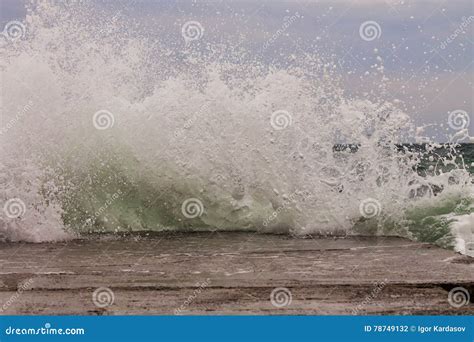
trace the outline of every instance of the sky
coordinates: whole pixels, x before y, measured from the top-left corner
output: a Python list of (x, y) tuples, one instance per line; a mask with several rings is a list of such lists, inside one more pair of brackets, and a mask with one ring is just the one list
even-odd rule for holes
[[(419, 125), (446, 122), (450, 112), (463, 109), (472, 118), (468, 127), (472, 135), (474, 128), (474, 84), (474, 2), (461, 0), (450, 1), (430, 0), (395, 1), (391, 0), (365, 0), (301, 1), (190, 1), (122, 0), (118, 1), (93, 1), (94, 6), (113, 12), (119, 10), (125, 15), (133, 17), (144, 24), (157, 26), (156, 34), (169, 40), (171, 44), (182, 39), (181, 32), (183, 24), (189, 21), (198, 21), (203, 30), (202, 38), (208, 44), (226, 43), (245, 47), (269, 62), (288, 60), (288, 56), (298, 56), (302, 54), (319, 54), (336, 61), (344, 88), (348, 93), (364, 96), (374, 90), (380, 82), (380, 66), (383, 66), (383, 74), (387, 79), (387, 96), (401, 100), (406, 111)], [(12, 20), (23, 20), (26, 13), (23, 0), (0, 0), (0, 27)], [(369, 27), (369, 32), (361, 31), (365, 22)], [(375, 30), (375, 35), (370, 37), (370, 27)]]

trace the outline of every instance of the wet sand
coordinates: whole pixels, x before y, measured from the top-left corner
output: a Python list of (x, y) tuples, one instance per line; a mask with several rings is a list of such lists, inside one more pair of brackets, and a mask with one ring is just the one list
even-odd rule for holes
[[(147, 237), (130, 236), (126, 237), (96, 236), (85, 239), (59, 243), (28, 244), (24, 243), (0, 243), (0, 306), (5, 314), (74, 314), (85, 315), (172, 314), (350, 314), (474, 314), (474, 304), (470, 303), (459, 308), (452, 307), (448, 301), (448, 291), (460, 285), (472, 293), (474, 284), (474, 258), (462, 255), (430, 245), (393, 237), (363, 237), (295, 239), (287, 236), (215, 232), (217, 233), (164, 234)], [(103, 307), (96, 306), (92, 298), (95, 290), (101, 287), (109, 288), (113, 294), (113, 303)], [(287, 296), (283, 306), (273, 305), (270, 299), (272, 291), (280, 287), (287, 288), (286, 296), (291, 292), (291, 302)]]

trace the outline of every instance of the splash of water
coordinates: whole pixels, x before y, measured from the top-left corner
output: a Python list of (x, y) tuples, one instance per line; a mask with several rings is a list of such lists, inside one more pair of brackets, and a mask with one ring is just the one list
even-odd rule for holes
[[(473, 221), (471, 175), (457, 164), (455, 151), (441, 158), (439, 162), (454, 166), (447, 173), (435, 167), (422, 175), (415, 170), (423, 156), (436, 148), (437, 144), (428, 144), (425, 150), (400, 149), (396, 144), (414, 140), (418, 132), (397, 100), (388, 101), (383, 93), (377, 101), (347, 96), (340, 84), (337, 68), (331, 61), (317, 55), (292, 61), (284, 67), (276, 67), (252, 58), (241, 60), (228, 52), (228, 45), (205, 49), (186, 40), (179, 49), (153, 39), (135, 23), (119, 14), (111, 16), (82, 4), (67, 8), (42, 1), (31, 8), (25, 21), (26, 33), (22, 39), (3, 42), (1, 63), (4, 123), (1, 133), (3, 162), (1, 172), (5, 209), (10, 199), (20, 199), (20, 212), (2, 216), (1, 232), (9, 240), (46, 241), (63, 239), (87, 232), (112, 232), (177, 229), (182, 230), (252, 230), (266, 232), (290, 232), (296, 235), (327, 233), (399, 234), (424, 240), (451, 245), (452, 218), (438, 217), (442, 208), (450, 208), (446, 214), (464, 215), (466, 232)], [(334, 149), (335, 144), (349, 144), (353, 147)]]

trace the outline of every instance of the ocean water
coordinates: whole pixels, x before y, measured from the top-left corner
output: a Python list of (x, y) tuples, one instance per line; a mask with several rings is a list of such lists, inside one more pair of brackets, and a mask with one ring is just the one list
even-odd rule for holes
[(336, 63), (322, 53), (293, 59), (284, 64), (265, 62), (230, 44), (204, 47), (178, 35), (179, 44), (159, 39), (137, 23), (118, 14), (112, 17), (84, 4), (64, 5), (38, 2), (18, 28), (19, 39), (2, 35), (0, 67), (2, 86), (1, 170), (2, 206), (0, 233), (2, 240), (39, 242), (69, 239), (92, 233), (115, 233), (172, 230), (241, 230), (254, 232), (291, 234), (296, 238), (310, 234), (345, 235), (350, 234), (395, 235), (432, 243), (468, 254), (474, 252), (474, 139), (470, 137), (468, 115), (446, 117), (446, 143), (440, 143), (423, 135), (423, 128), (416, 126), (400, 101), (385, 93), (383, 79), (377, 89), (380, 95), (363, 98), (348, 96), (342, 86)]

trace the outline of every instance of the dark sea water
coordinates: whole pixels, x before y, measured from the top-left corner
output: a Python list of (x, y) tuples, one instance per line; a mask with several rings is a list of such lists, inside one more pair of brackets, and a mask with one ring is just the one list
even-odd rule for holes
[(446, 166), (442, 161), (445, 158), (449, 157), (454, 159), (458, 167), (467, 169), (471, 175), (474, 174), (474, 144), (470, 143), (465, 143), (452, 146), (447, 145), (443, 147), (439, 147), (430, 152), (426, 152), (425, 145), (413, 145), (408, 147), (411, 148), (416, 149), (424, 153), (421, 161), (417, 168), (418, 173), (425, 173), (430, 172), (430, 166), (433, 168), (438, 168), (446, 172), (455, 168), (454, 164)]
[[(474, 174), (474, 143), (463, 143), (461, 144), (440, 144), (441, 146), (433, 148), (425, 144), (403, 144), (397, 145), (398, 149), (401, 151), (407, 150), (411, 152), (418, 152), (420, 157), (420, 161), (416, 166), (416, 170), (421, 174), (425, 174), (431, 172), (430, 167), (447, 172), (457, 167), (467, 169), (470, 174)], [(340, 144), (334, 146), (334, 151), (339, 152), (346, 151), (357, 152), (359, 146), (356, 144)], [(455, 160), (456, 165), (451, 165), (446, 166), (442, 161), (447, 158)]]

